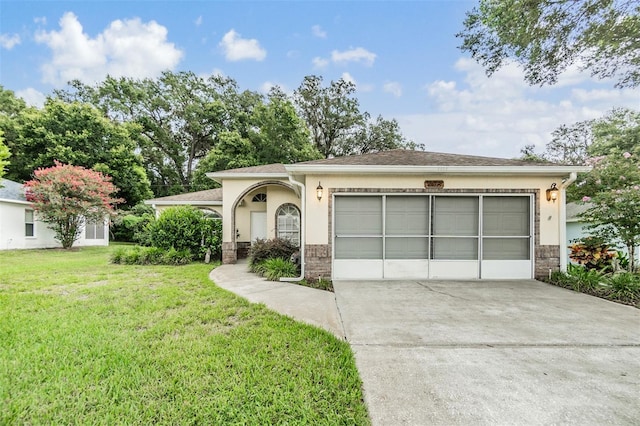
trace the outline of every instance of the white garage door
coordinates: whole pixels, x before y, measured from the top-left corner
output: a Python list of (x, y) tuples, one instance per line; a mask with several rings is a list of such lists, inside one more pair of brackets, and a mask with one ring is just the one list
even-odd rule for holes
[(489, 278), (532, 278), (532, 196), (526, 195), (336, 195), (334, 201), (333, 279), (451, 278), (466, 279)]

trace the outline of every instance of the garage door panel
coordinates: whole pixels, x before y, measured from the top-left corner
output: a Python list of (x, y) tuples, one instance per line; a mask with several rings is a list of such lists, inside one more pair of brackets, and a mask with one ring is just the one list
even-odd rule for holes
[(335, 255), (336, 259), (382, 259), (382, 237), (340, 237), (336, 239)]
[(428, 239), (420, 237), (387, 237), (386, 240), (385, 255), (385, 259), (428, 259)]
[(421, 260), (418, 259), (414, 260), (386, 260), (384, 263), (384, 278), (389, 279), (427, 279), (429, 276), (429, 262), (427, 259)]
[(530, 260), (530, 239), (528, 238), (483, 238), (483, 260)]
[(339, 260), (335, 259), (333, 267), (333, 278), (345, 280), (348, 279), (383, 279), (383, 260)]
[(532, 265), (530, 260), (484, 260), (482, 263), (482, 279), (532, 279)]
[(432, 239), (432, 259), (437, 260), (478, 260), (478, 238), (454, 238), (438, 237)]
[(458, 261), (444, 260), (438, 261), (432, 260), (429, 265), (430, 278), (437, 279), (477, 279), (479, 275), (479, 261)]

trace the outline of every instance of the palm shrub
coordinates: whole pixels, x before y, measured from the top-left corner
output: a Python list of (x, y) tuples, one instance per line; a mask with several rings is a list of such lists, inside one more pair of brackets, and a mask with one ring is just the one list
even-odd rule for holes
[(602, 272), (596, 269), (592, 269), (578, 265), (568, 265), (568, 274), (570, 278), (569, 282), (572, 288), (576, 291), (586, 291), (584, 290), (592, 291), (596, 289), (603, 280), (604, 276)]
[(613, 299), (620, 300), (626, 302), (633, 302), (635, 303), (640, 302), (640, 276), (636, 274), (627, 272), (614, 274), (607, 279), (607, 283), (609, 286), (609, 297)]
[(290, 261), (280, 258), (272, 258), (264, 261), (263, 263), (265, 272), (264, 274), (267, 279), (271, 281), (279, 281), (283, 277), (294, 277), (298, 275), (297, 266)]

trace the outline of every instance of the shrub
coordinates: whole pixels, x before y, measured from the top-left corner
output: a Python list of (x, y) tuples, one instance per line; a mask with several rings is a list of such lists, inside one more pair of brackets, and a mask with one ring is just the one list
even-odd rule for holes
[(152, 207), (144, 204), (139, 204), (126, 211), (120, 211), (116, 217), (112, 220), (111, 233), (114, 241), (133, 242), (146, 246), (151, 245), (148, 236), (147, 228), (149, 224), (155, 220), (155, 214)]
[(251, 263), (249, 266), (249, 270), (252, 272), (257, 274), (261, 276), (264, 276), (266, 272), (266, 261), (262, 261), (262, 262), (255, 263)]
[(561, 271), (555, 271), (551, 273), (549, 281), (554, 284), (562, 287), (569, 288), (573, 288), (573, 284), (575, 280), (573, 276)]
[(127, 247), (118, 247), (118, 248), (114, 250), (110, 257), (110, 262), (116, 264), (122, 263), (127, 251)]
[(193, 259), (192, 253), (188, 250), (176, 250), (174, 247), (165, 252), (162, 258), (162, 263), (170, 265), (185, 265), (191, 262)]
[(274, 258), (268, 259), (263, 262), (265, 273), (266, 278), (271, 281), (279, 281), (281, 277), (295, 277), (298, 273), (297, 266), (290, 261), (279, 258)]
[(141, 256), (141, 252), (142, 248), (138, 246), (135, 246), (126, 251), (122, 259), (122, 263), (131, 265), (134, 264), (139, 264)]
[(626, 302), (640, 302), (640, 277), (639, 275), (627, 272), (622, 272), (624, 273), (615, 274), (608, 278), (607, 283), (610, 287), (609, 296), (611, 298)]
[(148, 228), (151, 245), (166, 250), (174, 249), (179, 252), (188, 251), (192, 258), (202, 259), (208, 249), (217, 257), (221, 252), (221, 224), (219, 220), (207, 218), (202, 211), (190, 206), (176, 206), (164, 210), (158, 219), (150, 223)]
[(604, 278), (603, 273), (595, 269), (591, 269), (577, 265), (568, 265), (568, 274), (570, 278), (570, 282), (571, 288), (576, 291), (593, 290), (597, 288)]
[(123, 247), (115, 250), (110, 259), (111, 263), (119, 264), (138, 265), (150, 265), (164, 264), (171, 265), (182, 265), (190, 263), (193, 259), (191, 253), (186, 250), (177, 250), (172, 248), (166, 251), (156, 247), (146, 247), (135, 246), (127, 248)]
[(298, 249), (298, 247), (287, 239), (276, 238), (267, 240), (258, 239), (254, 242), (249, 251), (250, 266), (257, 263), (262, 263), (264, 260), (278, 258), (288, 261), (291, 257)]
[(570, 259), (590, 270), (606, 271), (612, 268), (612, 263), (618, 253), (613, 249), (603, 239), (596, 237), (586, 237), (569, 246), (571, 251), (569, 255)]

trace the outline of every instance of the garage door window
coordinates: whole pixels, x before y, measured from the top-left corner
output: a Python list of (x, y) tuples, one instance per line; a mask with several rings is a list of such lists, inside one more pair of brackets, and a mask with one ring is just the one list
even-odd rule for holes
[(438, 260), (478, 260), (478, 236), (479, 230), (478, 219), (479, 201), (478, 197), (452, 197), (442, 196), (433, 198), (434, 205), (432, 223), (433, 234), (432, 241), (432, 254), (431, 259)]
[(483, 260), (530, 260), (530, 197), (498, 197), (484, 196), (483, 201)]
[(386, 198), (385, 239), (385, 259), (428, 259), (429, 216), (429, 197), (395, 196)]
[(382, 259), (382, 222), (382, 198), (378, 196), (364, 196), (360, 197), (336, 197), (335, 231), (336, 237), (335, 254), (336, 259)]

